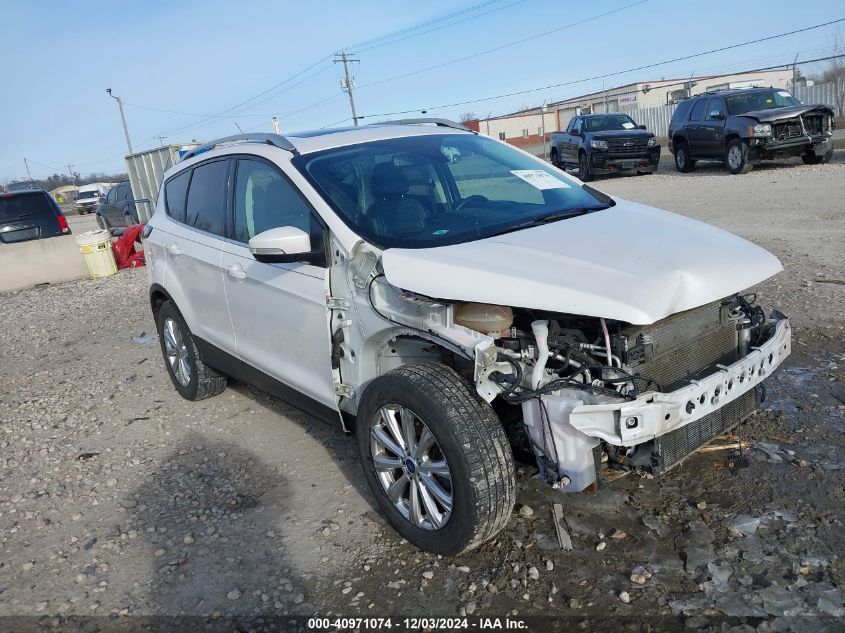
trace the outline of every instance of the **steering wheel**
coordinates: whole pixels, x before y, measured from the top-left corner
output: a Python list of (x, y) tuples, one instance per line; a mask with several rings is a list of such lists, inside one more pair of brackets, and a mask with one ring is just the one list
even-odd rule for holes
[(463, 209), (464, 207), (473, 202), (478, 203), (485, 203), (489, 202), (489, 199), (482, 195), (471, 195), (460, 202), (453, 210), (453, 212), (457, 212)]

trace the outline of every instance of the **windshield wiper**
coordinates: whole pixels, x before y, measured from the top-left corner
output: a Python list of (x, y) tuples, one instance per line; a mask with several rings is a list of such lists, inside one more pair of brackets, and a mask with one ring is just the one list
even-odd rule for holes
[(517, 224), (507, 227), (495, 232), (485, 235), (485, 237), (491, 237), (546, 224), (562, 220), (585, 215), (592, 212), (606, 209), (613, 205), (601, 205), (596, 206), (573, 208), (552, 212), (544, 215), (538, 216)]

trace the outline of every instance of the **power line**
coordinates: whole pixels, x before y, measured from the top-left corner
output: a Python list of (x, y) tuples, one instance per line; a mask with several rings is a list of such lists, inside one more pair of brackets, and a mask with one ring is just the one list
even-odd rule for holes
[[(532, 93), (606, 78), (674, 63), (750, 45), (820, 28), (845, 21), (845, 17), (835, 20), (779, 34), (713, 49), (627, 69), (559, 83), (497, 95), (433, 106), (429, 106), (387, 113), (365, 115), (359, 116), (359, 119), (391, 116), (429, 110), (454, 107)], [(798, 63), (812, 63), (819, 60), (810, 60)]]
[(496, 0), (482, 3), (461, 11), (407, 29), (346, 48), (357, 50), (360, 53), (383, 46), (397, 43), (415, 37), (460, 24), (526, 2), (528, 0), (516, 0), (507, 4), (448, 23), (444, 24), (416, 33), (410, 33), (402, 37), (381, 42), (380, 41), (442, 21), (454, 17), (500, 2), (502, 0)]
[(637, 1), (607, 12), (590, 17), (553, 29), (468, 55), (434, 65), (379, 80), (359, 86), (363, 89), (438, 69), (491, 53), (522, 44), (526, 42), (579, 26), (648, 2), (648, 0), (637, 0)]

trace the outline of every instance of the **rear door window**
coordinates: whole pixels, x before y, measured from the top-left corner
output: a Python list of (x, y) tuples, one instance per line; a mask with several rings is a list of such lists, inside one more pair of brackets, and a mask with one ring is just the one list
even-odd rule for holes
[(704, 117), (705, 107), (707, 103), (707, 99), (701, 99), (696, 102), (692, 110), (690, 117), (690, 121), (701, 121)]
[(56, 215), (47, 194), (39, 192), (17, 194), (9, 197), (5, 197), (0, 193), (0, 223), (8, 223), (23, 219), (46, 216), (51, 216)]
[(226, 196), (228, 163), (225, 159), (199, 165), (194, 168), (187, 195), (185, 223), (198, 229), (221, 236), (226, 234)]
[(164, 186), (166, 211), (169, 216), (178, 222), (185, 223), (185, 196), (190, 176), (190, 169), (167, 181)]

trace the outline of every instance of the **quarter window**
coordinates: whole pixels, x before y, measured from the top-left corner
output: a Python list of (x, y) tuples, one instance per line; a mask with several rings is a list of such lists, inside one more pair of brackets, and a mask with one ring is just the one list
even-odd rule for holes
[(287, 226), (292, 226), (308, 232), (311, 238), (312, 249), (319, 248), (322, 238), (322, 231), (319, 223), (314, 217), (310, 206), (299, 193), (278, 170), (263, 162), (249, 159), (238, 160), (235, 182), (235, 236), (237, 240), (244, 243), (257, 234), (272, 228)]
[(219, 235), (225, 235), (226, 219), (225, 211), (226, 205), (226, 181), (227, 161), (215, 161), (200, 165), (194, 168), (187, 197), (185, 223), (198, 229)]
[[(179, 222), (185, 223), (185, 198), (191, 170), (187, 170), (166, 182), (164, 187), (166, 212), (170, 217)], [(109, 195), (111, 199), (111, 190)]]

